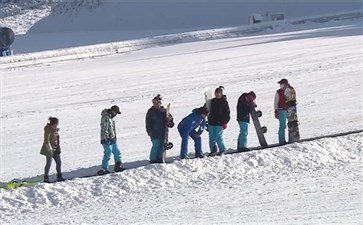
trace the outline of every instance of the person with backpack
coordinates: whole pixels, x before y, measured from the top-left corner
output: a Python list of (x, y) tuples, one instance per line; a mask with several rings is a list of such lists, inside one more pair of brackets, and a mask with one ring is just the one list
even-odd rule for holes
[(118, 147), (117, 142), (116, 125), (114, 119), (115, 116), (121, 114), (120, 109), (116, 104), (109, 109), (104, 109), (101, 114), (101, 122), (100, 124), (101, 130), (100, 134), (101, 138), (101, 143), (104, 149), (104, 153), (102, 163), (102, 169), (98, 171), (98, 175), (101, 175), (110, 173), (109, 168), (109, 161), (111, 157), (111, 154), (113, 154), (115, 163), (114, 170), (115, 172), (119, 172), (125, 170), (122, 167), (121, 153)]
[[(215, 89), (215, 98), (212, 99), (210, 105), (210, 112), (208, 116), (208, 125), (209, 141), (210, 151), (211, 151), (210, 155), (218, 154), (219, 149), (219, 154), (223, 154), (225, 152), (226, 148), (223, 138), (223, 130), (227, 128), (227, 125), (230, 120), (230, 110), (228, 102), (225, 95), (223, 95), (223, 89), (225, 89), (221, 86)], [(217, 145), (219, 147), (216, 147), (216, 143)]]
[(275, 118), (279, 120), (279, 127), (278, 136), (279, 144), (283, 145), (287, 143), (285, 137), (287, 120), (288, 118), (288, 108), (293, 105), (296, 106), (296, 93), (293, 87), (289, 84), (288, 80), (284, 78), (285, 79), (281, 79), (278, 83), (280, 87), (276, 92), (274, 102), (274, 114)]
[(188, 141), (189, 137), (194, 140), (195, 154), (196, 158), (202, 158), (204, 157), (202, 149), (202, 145), (201, 136), (206, 126), (206, 118), (209, 112), (205, 104), (204, 106), (194, 109), (191, 114), (182, 119), (182, 120), (178, 125), (178, 130), (181, 137), (182, 137), (180, 158), (183, 159), (187, 158), (188, 150)]
[(61, 150), (60, 144), (59, 127), (58, 129), (59, 122), (58, 118), (53, 117), (49, 117), (49, 121), (44, 128), (44, 139), (40, 154), (46, 156), (46, 164), (44, 170), (44, 182), (49, 182), (49, 172), (52, 162), (53, 158), (56, 164), (57, 177), (57, 181), (62, 181), (66, 180), (62, 177), (61, 166), (61, 156), (60, 158)]
[(239, 97), (237, 105), (237, 119), (240, 129), (240, 131), (238, 139), (238, 151), (248, 151), (247, 145), (248, 127), (250, 120), (250, 115), (251, 107), (255, 107), (255, 104), (256, 94), (252, 91), (248, 93), (244, 93)]
[(150, 153), (150, 163), (163, 163), (164, 137), (165, 139), (166, 129), (172, 128), (174, 125), (173, 118), (171, 114), (169, 114), (168, 119), (166, 113), (167, 113), (166, 109), (162, 105), (162, 99), (160, 95), (156, 95), (152, 100), (153, 106), (147, 111), (146, 118), (146, 130), (148, 135), (151, 138), (152, 146)]

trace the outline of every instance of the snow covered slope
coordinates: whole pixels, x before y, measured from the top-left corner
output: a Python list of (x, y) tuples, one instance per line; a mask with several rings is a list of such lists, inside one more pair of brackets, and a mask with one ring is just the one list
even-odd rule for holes
[[(361, 20), (330, 23), (330, 27), (295, 32), (207, 41), (152, 48), (123, 55), (117, 55), (71, 62), (48, 64), (36, 67), (2, 70), (2, 162), (1, 181), (6, 181), (16, 178), (41, 175), (44, 158), (38, 154), (42, 141), (42, 129), (49, 115), (60, 117), (64, 168), (71, 175), (82, 169), (94, 173), (99, 167), (102, 151), (99, 141), (99, 119), (101, 110), (114, 104), (119, 104), (123, 113), (117, 120), (120, 144), (125, 162), (148, 159), (150, 142), (144, 127), (144, 119), (146, 111), (150, 106), (152, 97), (159, 93), (164, 96), (165, 103), (172, 102), (172, 111), (177, 123), (195, 107), (201, 106), (204, 102), (203, 89), (208, 86), (224, 85), (232, 110), (232, 120), (226, 133), (226, 144), (234, 149), (239, 128), (235, 120), (235, 106), (239, 95), (243, 92), (253, 90), (257, 93), (257, 103), (264, 114), (261, 123), (269, 128), (267, 139), (269, 143), (276, 143), (278, 123), (273, 116), (273, 97), (278, 86), (276, 82), (283, 77), (288, 78), (297, 90), (299, 104), (298, 108), (301, 125), (301, 134), (303, 138), (363, 128), (362, 119), (362, 93), (361, 70), (362, 62), (361, 37)], [(174, 128), (170, 134), (176, 147), (167, 154), (178, 155), (180, 136)], [(251, 128), (249, 146), (258, 146), (255, 134)]]
[[(353, 19), (357, 25), (362, 25), (360, 21), (363, 17), (363, 11), (353, 11), (299, 18), (277, 22), (273, 22), (242, 26), (238, 27), (225, 28), (190, 32), (152, 37), (142, 39), (126, 41), (95, 45), (46, 51), (27, 54), (22, 54), (10, 57), (6, 57), (0, 58), (0, 62), (3, 68), (10, 68), (22, 66), (27, 66), (45, 63), (86, 58), (88, 57), (101, 56), (115, 54), (121, 54), (152, 47), (172, 45), (183, 43), (207, 40), (214, 40), (235, 37), (245, 37), (247, 36), (280, 33), (287, 30), (291, 32), (294, 31), (302, 31), (301, 34), (306, 30), (319, 29), (329, 25), (330, 22), (335, 21), (335, 25), (350, 23)], [(356, 29), (352, 35), (356, 35), (362, 33)], [(54, 43), (50, 43), (49, 48), (54, 47)], [(66, 46), (67, 42), (62, 41), (62, 45)], [(336, 21), (340, 21), (338, 24)]]
[[(126, 40), (205, 29), (247, 25), (249, 15), (254, 13), (269, 14), (266, 18), (271, 18), (270, 13), (284, 12), (287, 19), (330, 13), (355, 10), (362, 10), (362, 2), (357, 0), (347, 0), (343, 2), (332, 0), (311, 1), (301, 0), (288, 1), (274, 0), (265, 1), (261, 0), (236, 0), (232, 1), (218, 0), (204, 0), (162, 1), (158, 0), (136, 1), (90, 0), (54, 1), (39, 0), (37, 5), (34, 1), (26, 0), (24, 4), (19, 3), (22, 9), (27, 6), (25, 10), (15, 16), (2, 18), (0, 9), (0, 25), (9, 26), (15, 30), (24, 31), (29, 29), (31, 21), (38, 21), (40, 16), (45, 16), (42, 20), (33, 25), (27, 34), (18, 36), (13, 46), (15, 53), (25, 53), (37, 51), (104, 43)], [(46, 10), (38, 7), (43, 3)], [(51, 7), (52, 13), (48, 14)], [(11, 12), (12, 7), (7, 11)]]
[(141, 168), (101, 177), (82, 179), (53, 184), (40, 184), (31, 188), (23, 188), (7, 191), (0, 189), (0, 217), (4, 224), (147, 224), (360, 224), (362, 220), (362, 142), (363, 134), (357, 134), (344, 137), (322, 140), (272, 149), (268, 151), (255, 152), (203, 159), (178, 161), (172, 164), (149, 165)]
[[(253, 90), (257, 93), (257, 104), (264, 114), (260, 121), (270, 129), (266, 135), (268, 143), (276, 143), (278, 123), (273, 116), (273, 97), (278, 86), (276, 82), (283, 77), (287, 78), (297, 90), (301, 136), (305, 138), (363, 128), (362, 37), (362, 19), (329, 22), (323, 25), (312, 24), (299, 31), (283, 31), (278, 34), (267, 34), (160, 46), (111, 56), (54, 63), (48, 62), (34, 66), (5, 69), (1, 65), (1, 141), (0, 182), (23, 178), (41, 179), (45, 158), (38, 153), (42, 144), (43, 128), (49, 115), (60, 117), (63, 168), (66, 178), (94, 173), (100, 168), (102, 149), (99, 143), (99, 122), (101, 110), (114, 104), (121, 105), (122, 115), (116, 118), (119, 142), (125, 163), (143, 164), (147, 161), (150, 145), (144, 126), (145, 111), (150, 107), (152, 97), (159, 93), (164, 97), (164, 103), (171, 102), (173, 115), (177, 123), (194, 108), (204, 104), (203, 91), (205, 87), (224, 85), (232, 111), (232, 119), (225, 133), (226, 144), (234, 149), (238, 133), (235, 111), (236, 102), (242, 92)], [(79, 179), (53, 184), (40, 184), (31, 188), (22, 188), (8, 191), (0, 190), (0, 224), (299, 224), (361, 224), (363, 207), (362, 200), (362, 133), (348, 136), (290, 145), (263, 151), (197, 160), (186, 160), (164, 165), (148, 165), (122, 173), (86, 179)], [(170, 131), (170, 138), (176, 147), (167, 153), (170, 157), (178, 155), (180, 138), (175, 128)], [(258, 142), (252, 127), (250, 127), (249, 146), (257, 146)], [(203, 134), (204, 151), (208, 151), (207, 134)]]

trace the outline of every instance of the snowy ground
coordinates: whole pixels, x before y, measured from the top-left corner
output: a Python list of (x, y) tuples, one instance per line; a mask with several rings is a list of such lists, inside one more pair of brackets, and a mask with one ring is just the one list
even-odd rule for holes
[[(361, 20), (328, 23), (325, 28), (269, 35), (233, 38), (152, 48), (126, 54), (7, 70), (1, 70), (2, 91), (1, 138), (1, 182), (16, 178), (37, 176), (42, 174), (44, 159), (39, 153), (42, 142), (42, 128), (50, 115), (59, 117), (61, 121), (62, 159), (66, 178), (85, 173), (95, 173), (101, 161), (102, 151), (99, 141), (99, 122), (101, 110), (114, 104), (120, 105), (123, 114), (117, 118), (119, 140), (124, 162), (147, 161), (150, 143), (144, 128), (144, 118), (153, 96), (159, 93), (164, 96), (164, 103), (171, 102), (174, 118), (178, 122), (194, 108), (204, 104), (203, 89), (208, 86), (225, 85), (232, 112), (232, 119), (225, 133), (225, 141), (230, 148), (235, 148), (238, 128), (235, 118), (235, 108), (238, 97), (243, 92), (253, 90), (257, 93), (257, 104), (264, 113), (261, 121), (269, 130), (266, 136), (269, 143), (276, 143), (278, 122), (273, 118), (273, 97), (278, 86), (276, 82), (283, 77), (289, 79), (298, 92), (298, 108), (301, 134), (303, 138), (363, 128), (362, 107), (362, 27)], [(83, 179), (56, 184), (41, 184), (33, 188), (19, 189), (10, 191), (0, 190), (0, 218), (6, 224), (101, 224), (106, 222), (110, 224), (196, 224), (216, 223), (281, 224), (359, 224), (362, 220), (362, 166), (362, 134), (330, 139), (283, 147), (255, 153), (242, 154), (202, 160), (182, 161), (166, 165), (151, 165), (100, 178)], [(178, 154), (180, 139), (175, 128), (169, 133), (176, 147), (167, 153), (172, 156)], [(249, 146), (258, 146), (257, 138), (250, 126)], [(204, 150), (208, 151), (206, 134), (204, 134)]]
[(361, 224), (362, 218), (362, 134), (333, 138), (278, 148), (265, 151), (231, 155), (200, 160), (186, 160), (164, 165), (151, 165), (117, 174), (53, 184), (41, 184), (31, 188), (21, 188), (9, 191), (1, 190), (0, 217), (5, 224), (172, 224)]

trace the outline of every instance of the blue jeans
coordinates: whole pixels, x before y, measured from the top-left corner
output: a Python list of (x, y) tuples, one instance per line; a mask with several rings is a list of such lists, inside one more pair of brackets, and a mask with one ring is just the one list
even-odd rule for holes
[(286, 142), (285, 135), (286, 125), (288, 114), (287, 110), (278, 110), (279, 122), (279, 130), (278, 135), (279, 143), (282, 144)]
[(221, 126), (208, 125), (209, 140), (209, 144), (211, 153), (216, 151), (215, 146), (217, 142), (218, 147), (220, 152), (224, 152), (226, 149), (226, 147), (223, 138), (223, 127)]
[(150, 161), (163, 161), (163, 139), (153, 139), (152, 142), (152, 147), (150, 153)]
[(102, 144), (102, 145), (104, 149), (104, 154), (102, 162), (102, 167), (104, 170), (108, 170), (109, 165), (109, 161), (111, 157), (111, 152), (114, 156), (114, 160), (116, 164), (116, 162), (121, 162), (121, 153), (116, 143), (112, 144), (109, 145), (107, 144)]
[(44, 175), (45, 173), (46, 177), (49, 173), (50, 168), (52, 163), (52, 159), (54, 159), (56, 163), (56, 168), (57, 174), (61, 174), (61, 160), (60, 153), (54, 153), (53, 156), (46, 156), (46, 163)]
[(190, 136), (194, 141), (195, 143), (194, 145), (197, 158), (198, 157), (202, 157), (203, 155), (202, 148), (202, 144), (200, 135), (197, 132), (194, 131), (190, 132), (188, 136), (180, 136), (182, 137), (181, 150), (180, 158), (184, 160), (187, 156), (188, 152), (188, 142)]
[(247, 148), (247, 141), (248, 131), (248, 127), (249, 123), (241, 121), (238, 121), (239, 127), (240, 127), (240, 131), (238, 139), (238, 145), (239, 149), (242, 149)]

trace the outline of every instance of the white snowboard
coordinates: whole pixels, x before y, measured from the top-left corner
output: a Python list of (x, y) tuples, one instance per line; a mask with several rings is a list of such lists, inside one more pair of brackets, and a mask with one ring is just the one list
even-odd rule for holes
[(214, 89), (209, 87), (208, 87), (204, 89), (205, 102), (208, 109), (210, 112), (211, 106), (211, 101), (214, 97)]

